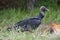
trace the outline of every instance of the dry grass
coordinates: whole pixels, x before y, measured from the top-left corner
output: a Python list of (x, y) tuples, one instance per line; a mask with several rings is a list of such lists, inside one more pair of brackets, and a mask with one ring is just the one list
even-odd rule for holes
[(59, 37), (60, 34), (51, 34), (47, 31), (44, 33), (43, 34), (43, 36), (39, 33), (43, 32), (44, 32), (47, 27), (47, 25), (43, 25), (41, 24), (39, 28), (38, 26), (38, 29), (34, 31), (32, 32), (34, 33), (27, 32), (23, 32), (25, 33), (19, 32), (20, 33), (13, 31), (15, 30), (13, 30), (9, 32), (7, 30), (3, 30), (3, 27), (2, 30), (0, 32), (0, 40), (59, 40), (60, 39), (60, 35)]

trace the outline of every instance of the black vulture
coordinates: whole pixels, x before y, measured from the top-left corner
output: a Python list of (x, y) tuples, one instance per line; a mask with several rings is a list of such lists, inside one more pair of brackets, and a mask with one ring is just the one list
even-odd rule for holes
[(29, 28), (34, 29), (39, 28), (37, 27), (41, 24), (41, 20), (42, 20), (44, 16), (44, 12), (48, 10), (45, 6), (41, 6), (40, 8), (40, 12), (39, 15), (36, 16), (31, 18), (25, 19), (16, 23), (14, 26), (14, 29), (17, 30), (16, 28), (17, 28), (21, 27), (22, 29), (21, 30), (22, 32), (26, 31), (30, 31)]

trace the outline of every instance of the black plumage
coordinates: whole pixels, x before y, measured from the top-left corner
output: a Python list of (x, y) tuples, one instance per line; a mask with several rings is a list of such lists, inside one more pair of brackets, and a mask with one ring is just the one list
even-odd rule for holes
[(15, 31), (17, 27), (18, 29), (20, 25), (20, 27), (22, 27), (21, 31), (23, 32), (26, 31), (30, 31), (29, 28), (34, 29), (39, 28), (37, 27), (41, 24), (41, 20), (42, 20), (44, 16), (44, 12), (48, 9), (46, 7), (42, 6), (40, 7), (40, 11), (39, 15), (36, 16), (28, 19), (24, 19), (24, 20), (17, 22), (14, 26)]

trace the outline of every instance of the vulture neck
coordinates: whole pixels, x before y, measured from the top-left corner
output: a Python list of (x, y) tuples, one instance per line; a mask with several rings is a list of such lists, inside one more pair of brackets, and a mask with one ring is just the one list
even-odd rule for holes
[(44, 15), (44, 12), (39, 12), (43, 15)]
[(40, 20), (44, 17), (44, 12), (40, 12), (40, 15), (39, 13), (38, 17)]

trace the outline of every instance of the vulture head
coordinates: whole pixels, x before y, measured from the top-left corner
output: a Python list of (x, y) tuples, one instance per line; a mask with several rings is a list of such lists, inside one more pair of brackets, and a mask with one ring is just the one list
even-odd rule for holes
[(50, 11), (44, 6), (41, 6), (40, 8), (40, 12)]

